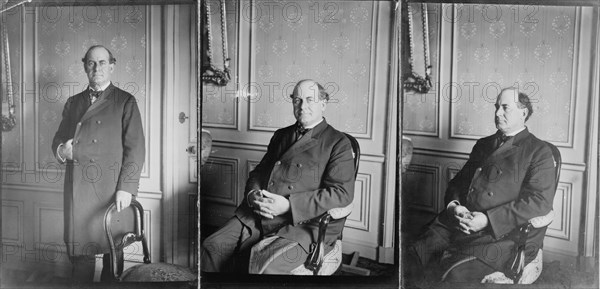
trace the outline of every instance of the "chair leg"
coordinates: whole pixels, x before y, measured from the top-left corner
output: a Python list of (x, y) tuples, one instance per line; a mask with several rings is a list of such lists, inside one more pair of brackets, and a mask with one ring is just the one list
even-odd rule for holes
[(351, 258), (350, 264), (346, 265), (347, 264), (341, 264), (341, 271), (353, 274), (364, 276), (370, 276), (370, 270), (362, 268), (356, 266), (359, 258), (359, 252), (355, 251), (352, 255), (352, 260)]

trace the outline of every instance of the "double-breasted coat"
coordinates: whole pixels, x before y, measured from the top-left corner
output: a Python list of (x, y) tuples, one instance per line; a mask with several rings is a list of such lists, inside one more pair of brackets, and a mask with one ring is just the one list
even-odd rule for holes
[[(266, 190), (272, 193), (287, 197), (290, 203), (290, 212), (270, 219), (258, 217), (248, 205), (245, 198), (236, 211), (236, 216), (244, 223), (255, 218), (260, 218), (263, 234), (275, 234), (279, 236), (299, 243), (305, 251), (309, 251), (311, 243), (316, 242), (318, 234), (318, 220), (314, 219), (330, 209), (349, 205), (353, 199), (355, 176), (351, 143), (346, 136), (329, 125), (324, 120), (296, 142), (295, 125), (277, 130), (271, 139), (266, 153), (260, 162), (250, 174), (246, 184), (245, 195), (252, 190)], [(340, 238), (345, 222), (345, 218), (338, 220), (334, 220), (329, 224), (325, 240), (326, 244), (332, 244)]]
[[(428, 240), (428, 244), (442, 244), (450, 242), (447, 246), (461, 254), (474, 256), (491, 266), (497, 270), (504, 271), (510, 266), (509, 261), (514, 255), (517, 228), (532, 218), (548, 214), (552, 209), (555, 192), (555, 170), (552, 152), (546, 143), (536, 137), (526, 128), (495, 150), (497, 139), (496, 134), (477, 141), (467, 162), (449, 184), (445, 197), (446, 204), (455, 200), (470, 210), (484, 213), (488, 219), (488, 226), (483, 230), (469, 235), (453, 230), (446, 211), (442, 212), (429, 229), (437, 232), (429, 235), (439, 239), (435, 241)], [(527, 241), (525, 262), (529, 262), (536, 256), (538, 249), (542, 248), (546, 227), (532, 230)], [(448, 240), (441, 240), (441, 236), (446, 236)], [(434, 247), (428, 250), (435, 251)]]
[(56, 154), (59, 145), (73, 138), (73, 160), (67, 160), (64, 187), (64, 238), (70, 256), (88, 255), (108, 252), (108, 244), (103, 227), (103, 216), (108, 206), (115, 201), (116, 190), (123, 190), (137, 196), (139, 181), (145, 154), (145, 141), (140, 114), (135, 97), (111, 84), (88, 109), (89, 90), (86, 90), (71, 97), (66, 101), (62, 115), (62, 120), (53, 140), (52, 151)]

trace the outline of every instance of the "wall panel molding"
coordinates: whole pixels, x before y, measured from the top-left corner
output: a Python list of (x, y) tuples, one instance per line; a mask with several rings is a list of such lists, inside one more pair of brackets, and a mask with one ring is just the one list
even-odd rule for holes
[[(43, 31), (49, 25), (55, 25), (47, 18), (46, 21), (36, 21), (33, 25), (33, 79), (36, 84), (40, 81), (41, 85), (35, 85), (33, 112), (33, 140), (34, 144), (33, 159), (36, 171), (57, 172), (64, 169), (53, 156), (49, 155), (43, 158), (42, 150), (49, 150), (55, 130), (44, 136), (40, 134), (49, 128), (40, 129), (40, 122), (46, 123), (51, 122), (60, 123), (62, 118), (59, 112), (51, 109), (55, 104), (82, 91), (81, 89), (87, 87), (87, 80), (83, 74), (83, 70), (73, 70), (72, 65), (67, 68), (50, 66), (46, 63), (59, 56), (50, 56), (54, 49), (59, 50), (59, 44), (65, 44), (67, 58), (63, 59), (63, 66), (69, 64), (73, 60), (71, 55), (76, 55), (76, 65), (81, 65), (79, 58), (85, 52), (80, 45), (82, 41), (90, 46), (98, 43), (98, 39), (90, 36), (86, 39), (77, 37), (65, 37), (53, 47), (47, 43), (42, 43), (41, 37), (45, 37), (45, 33), (39, 33), (40, 25)], [(149, 6), (140, 6), (145, 10), (144, 17), (145, 44), (142, 48), (145, 54), (143, 62), (139, 61), (139, 67), (145, 66), (144, 77), (144, 82), (140, 85), (134, 76), (137, 65), (134, 58), (116, 67), (111, 81), (117, 87), (133, 94), (139, 102), (143, 102), (143, 106), (138, 107), (143, 114), (142, 123), (144, 130), (144, 137), (147, 147), (144, 158), (144, 165), (141, 172), (141, 178), (147, 179), (151, 178), (149, 167), (154, 164), (150, 150), (152, 134), (154, 130), (151, 126), (151, 98), (150, 73), (152, 65), (150, 56), (152, 40), (150, 30), (151, 16)], [(115, 40), (117, 36), (122, 37), (137, 33), (135, 26), (123, 25), (121, 19), (111, 19), (108, 24), (110, 26), (112, 21), (116, 21), (112, 25), (121, 25), (119, 33), (114, 33), (115, 37), (112, 41), (105, 41), (108, 48), (119, 42)], [(50, 98), (41, 92), (47, 92), (59, 84), (67, 88), (58, 87), (58, 94), (57, 99)], [(121, 49), (134, 51), (132, 47), (137, 45), (138, 39), (129, 38), (129, 45), (126, 39)], [(65, 25), (59, 21), (64, 21), (68, 6), (57, 6), (59, 16), (62, 10), (63, 18), (57, 17), (58, 24)], [(115, 57), (119, 58), (131, 53), (115, 50)], [(36, 19), (45, 19), (39, 15), (40, 7), (34, 10)], [(113, 34), (106, 33), (97, 37), (110, 39)], [(45, 112), (40, 116), (42, 104), (48, 107)], [(54, 68), (54, 73), (46, 73), (48, 67)], [(128, 79), (118, 79), (127, 73)], [(72, 79), (72, 73), (80, 79)], [(47, 163), (52, 163), (51, 167), (42, 164)], [(127, 29), (132, 29), (133, 33), (128, 33)], [(37, 80), (39, 74), (43, 81)], [(83, 26), (88, 24), (83, 20)], [(42, 143), (46, 147), (39, 147)], [(46, 74), (52, 77), (43, 77)], [(43, 69), (42, 64), (47, 64)], [(62, 111), (62, 104), (59, 111)], [(98, 25), (102, 21), (98, 20)]]
[[(405, 174), (406, 182), (403, 182), (403, 192), (404, 200), (412, 207), (434, 213), (439, 213), (441, 206), (440, 204), (442, 196), (438, 193), (440, 190), (440, 166), (436, 165), (418, 164), (411, 164)], [(424, 185), (428, 185), (431, 187), (421, 187)]]
[[(403, 123), (404, 130), (402, 131), (407, 135), (417, 135), (432, 138), (439, 138), (442, 130), (441, 96), (442, 86), (440, 79), (442, 68), (441, 62), (442, 58), (442, 50), (440, 46), (442, 43), (442, 15), (441, 13), (434, 13), (441, 11), (443, 5), (435, 3), (428, 4), (431, 15), (428, 16), (430, 25), (429, 29), (431, 53), (434, 53), (430, 59), (432, 67), (436, 70), (431, 75), (432, 88), (428, 93), (424, 94), (404, 90), (404, 105), (409, 111), (405, 109)], [(432, 105), (436, 106), (433, 113), (434, 120), (429, 120), (433, 127), (432, 131), (422, 130), (423, 123), (428, 123), (422, 118), (420, 124), (421, 130), (416, 129), (416, 125), (412, 125), (413, 129), (406, 128), (412, 126), (408, 123), (412, 122), (408, 114), (414, 113), (415, 121), (418, 116), (426, 115), (430, 111), (423, 110), (423, 106)], [(408, 100), (409, 98), (419, 98), (414, 106), (415, 99), (410, 104)], [(437, 23), (436, 27), (431, 23)]]
[[(433, 149), (421, 148), (414, 148), (413, 155), (418, 155), (438, 157), (464, 160), (468, 160), (469, 156), (469, 153), (456, 152), (450, 151)], [(560, 170), (565, 170), (579, 172), (585, 172), (588, 164), (583, 163), (563, 162)]]
[(369, 218), (370, 213), (371, 193), (372, 189), (371, 186), (371, 182), (372, 174), (367, 174), (359, 173), (356, 178), (355, 185), (355, 189), (353, 203), (353, 208), (352, 212), (348, 217), (345, 226), (351, 228), (364, 231), (369, 231), (370, 217)]
[[(500, 88), (515, 84), (531, 96), (535, 111), (541, 111), (540, 115), (529, 122), (533, 129), (540, 128), (539, 137), (552, 140), (555, 146), (573, 148), (575, 111), (575, 97), (578, 93), (579, 80), (578, 75), (580, 60), (581, 7), (566, 7), (561, 9), (547, 6), (541, 7), (536, 19), (542, 23), (555, 24), (558, 16), (567, 17), (568, 24), (558, 35), (560, 40), (555, 40), (556, 32), (546, 32), (538, 26), (530, 27), (510, 21), (505, 22), (507, 27), (492, 37), (486, 33), (489, 23), (477, 12), (472, 19), (467, 20), (463, 17), (452, 23), (453, 33), (452, 82), (457, 85), (450, 102), (450, 139), (478, 139), (495, 131), (494, 125), (479, 124), (476, 120), (493, 113), (493, 97), (483, 95), (488, 93), (488, 88)], [(499, 10), (507, 15), (513, 6), (501, 5)], [(557, 111), (568, 111), (568, 115), (557, 118), (552, 116)], [(518, 32), (529, 27), (532, 34), (526, 36)], [(465, 8), (475, 6), (468, 4), (459, 8), (463, 13)], [(496, 40), (496, 45), (485, 44), (491, 40)], [(518, 53), (507, 52), (510, 47)], [(541, 79), (551, 80), (541, 84)], [(474, 83), (473, 94), (469, 91)], [(494, 65), (486, 67), (485, 63)]]
[[(214, 85), (201, 85), (203, 92), (203, 106), (207, 108), (211, 107), (209, 102), (214, 101), (223, 104), (230, 101), (232, 107), (213, 106), (214, 110), (222, 112), (214, 117), (219, 121), (229, 117), (232, 118), (231, 122), (223, 123), (215, 122), (206, 115), (202, 116), (202, 123), (204, 127), (232, 130), (239, 130), (241, 118), (240, 115), (240, 105), (241, 99), (246, 97), (240, 97), (243, 93), (240, 86), (239, 80), (240, 76), (241, 56), (240, 42), (242, 23), (248, 22), (248, 19), (242, 18), (241, 10), (241, 3), (248, 3), (237, 1), (226, 1), (226, 5), (229, 4), (236, 6), (233, 9), (227, 6), (227, 27), (236, 27), (234, 32), (227, 30), (229, 50), (229, 57), (236, 56), (230, 63), (231, 71), (231, 80), (226, 87), (218, 87)], [(219, 61), (218, 66), (222, 65), (222, 57), (217, 56), (222, 54), (222, 45), (215, 45), (213, 48), (214, 61)], [(218, 10), (212, 10), (211, 25), (220, 26), (220, 21), (219, 14), (213, 11), (220, 11)], [(221, 33), (218, 33), (213, 36), (213, 42), (221, 44), (222, 40)], [(233, 22), (230, 12), (234, 10)], [(210, 93), (207, 92), (210, 86)], [(231, 108), (231, 112), (226, 110)]]
[(33, 201), (34, 213), (34, 230), (33, 234), (34, 238), (34, 243), (38, 249), (43, 247), (43, 251), (61, 252), (59, 253), (66, 252), (63, 236), (63, 230), (57, 230), (57, 224), (60, 224), (58, 228), (62, 228), (64, 223), (64, 215), (63, 208), (56, 203), (40, 202)]
[(261, 162), (256, 160), (249, 160), (251, 159), (247, 160), (246, 173), (246, 177), (249, 178), (249, 173), (254, 170), (256, 166)]
[(9, 241), (21, 244), (23, 241), (23, 214), (24, 202), (16, 200), (10, 200), (2, 199), (2, 241)]
[[(234, 142), (219, 140), (214, 140), (212, 145), (213, 149), (218, 147), (230, 149), (249, 150), (264, 152), (266, 153), (268, 145), (253, 144), (251, 143)], [(361, 153), (361, 157), (360, 161), (372, 162), (377, 163), (383, 163), (388, 159), (382, 154), (373, 154)]]
[[(314, 78), (321, 83), (330, 94), (331, 98), (325, 116), (338, 109), (338, 114), (329, 114), (328, 122), (338, 129), (350, 132), (355, 138), (373, 140), (373, 127), (376, 73), (383, 69), (378, 67), (376, 52), (380, 50), (378, 46), (378, 33), (379, 3), (375, 1), (361, 6), (355, 3), (337, 3), (335, 10), (328, 11), (339, 19), (329, 22), (313, 18), (313, 13), (308, 13), (302, 16), (302, 21), (290, 22), (279, 17), (265, 21), (265, 17), (250, 24), (250, 33), (252, 42), (249, 48), (250, 68), (249, 83), (257, 87), (251, 92), (243, 92), (252, 94), (253, 99), (248, 102), (248, 131), (274, 131), (286, 124), (292, 124), (295, 120), (291, 114), (292, 104), (286, 97), (292, 90), (297, 80), (309, 78)], [(354, 26), (340, 25), (342, 14), (337, 12), (343, 8), (366, 17), (357, 17), (363, 24)], [(260, 1), (252, 1), (250, 11), (266, 13)], [(308, 54), (313, 56), (302, 62), (290, 61), (287, 57), (295, 54), (304, 56)], [(315, 53), (311, 51), (311, 39), (317, 39), (320, 51)], [(304, 11), (312, 10), (307, 3), (300, 2), (298, 8)], [(274, 15), (282, 15), (281, 5), (274, 5)], [(357, 82), (349, 77), (357, 77), (368, 80)], [(365, 27), (367, 22), (371, 24), (367, 32)], [(289, 108), (284, 112), (280, 112), (282, 107)], [(316, 35), (313, 31), (320, 31), (320, 36)], [(357, 87), (358, 82), (366, 84)], [(367, 34), (366, 40), (361, 33)], [(295, 37), (289, 37), (291, 31)], [(341, 111), (345, 117), (339, 117)], [(360, 76), (355, 76), (355, 69)], [(271, 66), (275, 60), (277, 64)], [(362, 115), (366, 117), (363, 122)]]
[(570, 241), (571, 239), (571, 235), (572, 201), (572, 191), (573, 183), (559, 182), (554, 200), (553, 208), (555, 213), (554, 220), (548, 227), (546, 235), (549, 236)]
[(214, 156), (210, 156), (203, 168), (203, 175), (205, 179), (201, 181), (203, 185), (201, 193), (201, 197), (213, 202), (227, 205), (236, 206), (238, 203), (237, 191), (238, 187), (238, 176), (239, 172), (238, 168), (239, 160), (238, 158), (231, 158)]
[(455, 168), (447, 168), (446, 171), (446, 180), (448, 184), (456, 175), (460, 170), (461, 169)]

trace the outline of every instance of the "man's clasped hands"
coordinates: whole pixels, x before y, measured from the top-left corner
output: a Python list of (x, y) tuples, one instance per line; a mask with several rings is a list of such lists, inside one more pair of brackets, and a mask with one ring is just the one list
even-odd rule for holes
[(453, 217), (457, 221), (458, 225), (456, 229), (466, 234), (469, 234), (481, 231), (488, 226), (488, 218), (484, 213), (475, 211), (470, 211), (465, 207), (456, 203), (451, 203), (446, 211), (450, 214), (451, 219)]

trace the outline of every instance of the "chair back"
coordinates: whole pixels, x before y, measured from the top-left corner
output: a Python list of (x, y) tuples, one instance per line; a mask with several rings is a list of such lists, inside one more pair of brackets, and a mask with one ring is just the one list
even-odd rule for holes
[(360, 160), (360, 155), (361, 155), (359, 143), (358, 142), (354, 137), (347, 133), (344, 133), (349, 140), (350, 140), (353, 151), (354, 164), (355, 172), (355, 177), (357, 176)]
[(142, 206), (137, 200), (132, 199), (130, 206), (134, 211), (134, 232), (126, 232), (122, 238), (114, 238), (111, 228), (111, 224), (112, 214), (116, 212), (116, 206), (113, 202), (107, 209), (104, 216), (104, 228), (110, 247), (110, 256), (111, 260), (110, 269), (111, 277), (120, 281), (122, 273), (123, 273), (124, 259), (123, 249), (133, 243), (139, 241), (143, 242), (142, 243), (144, 258), (144, 263), (149, 264), (150, 262), (150, 256), (145, 235), (144, 228), (143, 213), (144, 211)]
[(560, 152), (557, 147), (552, 144), (548, 142), (546, 142), (546, 143), (550, 149), (551, 149), (554, 161), (555, 173), (555, 185), (554, 190), (556, 190), (559, 182), (560, 173), (562, 164), (562, 161)]

